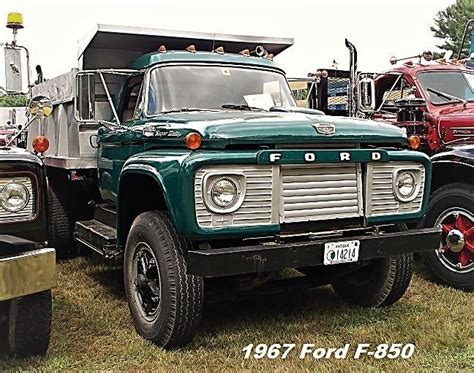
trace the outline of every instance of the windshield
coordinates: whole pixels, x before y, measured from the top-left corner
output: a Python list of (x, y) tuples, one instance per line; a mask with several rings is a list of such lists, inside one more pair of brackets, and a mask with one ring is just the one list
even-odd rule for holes
[(273, 106), (280, 107), (289, 107), (296, 106), (289, 87), (284, 75), (273, 71), (238, 67), (185, 65), (159, 67), (151, 70), (147, 109), (147, 115), (155, 115), (163, 112), (196, 109), (242, 109), (240, 110), (255, 108), (266, 110)]
[(474, 101), (474, 74), (461, 71), (433, 71), (419, 74), (418, 78), (423, 88), (430, 100), (434, 104), (443, 104), (457, 102), (461, 100), (468, 101)]

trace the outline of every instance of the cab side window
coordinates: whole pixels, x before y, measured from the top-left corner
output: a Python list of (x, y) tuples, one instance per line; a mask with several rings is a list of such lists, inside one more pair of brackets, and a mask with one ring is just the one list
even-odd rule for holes
[(124, 122), (130, 121), (138, 118), (140, 112), (140, 108), (142, 97), (143, 78), (144, 76), (142, 73), (141, 75), (135, 76), (129, 79), (125, 90), (123, 102), (121, 111), (120, 116), (121, 121)]
[(388, 76), (378, 82), (378, 86), (376, 90), (376, 99), (377, 107), (383, 103), (385, 108), (389, 107), (393, 107), (396, 101), (401, 99), (405, 99), (412, 98), (414, 94), (412, 87), (403, 78), (398, 81), (395, 86), (393, 86), (397, 78), (396, 76)]

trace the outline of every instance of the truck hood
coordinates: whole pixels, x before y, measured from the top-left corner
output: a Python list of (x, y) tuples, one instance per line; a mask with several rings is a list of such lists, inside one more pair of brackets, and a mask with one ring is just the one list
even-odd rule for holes
[[(396, 145), (403, 145), (407, 142), (404, 130), (389, 124), (367, 120), (301, 113), (269, 112), (215, 111), (217, 112), (192, 112), (168, 114), (149, 119), (146, 125), (150, 125), (161, 130), (175, 131), (173, 136), (180, 137), (190, 132), (199, 132), (203, 138), (203, 147), (210, 148), (222, 148), (230, 145), (251, 144), (265, 145), (278, 144), (346, 143), (374, 143)], [(334, 127), (334, 134), (324, 134), (318, 127)]]
[(432, 110), (434, 115), (445, 116), (466, 116), (474, 118), (474, 102), (468, 102), (465, 108), (462, 103), (458, 103), (446, 105), (441, 105)]

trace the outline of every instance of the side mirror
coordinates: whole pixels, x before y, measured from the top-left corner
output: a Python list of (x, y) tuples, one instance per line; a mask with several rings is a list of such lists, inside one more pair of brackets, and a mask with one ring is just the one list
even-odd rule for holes
[(52, 114), (53, 110), (53, 105), (50, 99), (44, 96), (35, 96), (30, 102), (29, 107), (29, 111), (30, 117), (27, 123), (23, 127), (18, 126), (19, 130), (10, 140), (5, 146), (11, 146), (24, 132), (28, 130), (33, 121), (39, 118), (44, 118), (48, 117)]
[(4, 47), (5, 72), (6, 80), (5, 79), (6, 84), (5, 88), (8, 93), (13, 94), (22, 92), (23, 85), (22, 78), (22, 69), (21, 64), (22, 60), (21, 53), (21, 49), (9, 46)]
[(36, 96), (30, 101), (29, 108), (29, 112), (32, 116), (41, 118), (45, 118), (50, 116), (53, 110), (53, 105), (50, 99), (44, 96)]
[(375, 98), (375, 80), (368, 75), (360, 74), (358, 82), (359, 82), (358, 87), (359, 92), (358, 97), (358, 107), (360, 111), (365, 112), (370, 112), (374, 110), (376, 105)]

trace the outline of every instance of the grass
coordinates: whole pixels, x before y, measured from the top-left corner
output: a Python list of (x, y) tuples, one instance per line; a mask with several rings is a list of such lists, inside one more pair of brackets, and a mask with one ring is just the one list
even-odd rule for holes
[[(136, 370), (181, 371), (425, 371), (474, 371), (474, 324), (472, 314), (474, 307), (474, 293), (466, 293), (431, 283), (418, 272), (405, 296), (394, 306), (384, 309), (364, 309), (347, 306), (337, 299), (329, 287), (313, 289), (285, 289), (273, 294), (252, 293), (236, 300), (214, 300), (206, 304), (202, 327), (192, 344), (180, 350), (165, 351), (140, 338), (134, 330), (124, 296), (120, 268), (108, 265), (94, 258), (80, 258), (58, 264), (59, 280), (54, 295), (54, 317), (50, 350), (46, 357), (15, 360), (0, 356), (0, 370), (32, 369), (47, 370)], [(299, 349), (303, 343), (312, 343), (319, 347), (340, 347), (349, 342), (353, 353), (356, 343), (416, 343), (416, 351), (411, 359), (382, 360), (366, 357), (361, 359), (327, 360), (299, 359), (297, 353), (291, 353), (286, 360), (277, 359), (243, 360), (242, 348), (250, 343), (296, 343)]]

